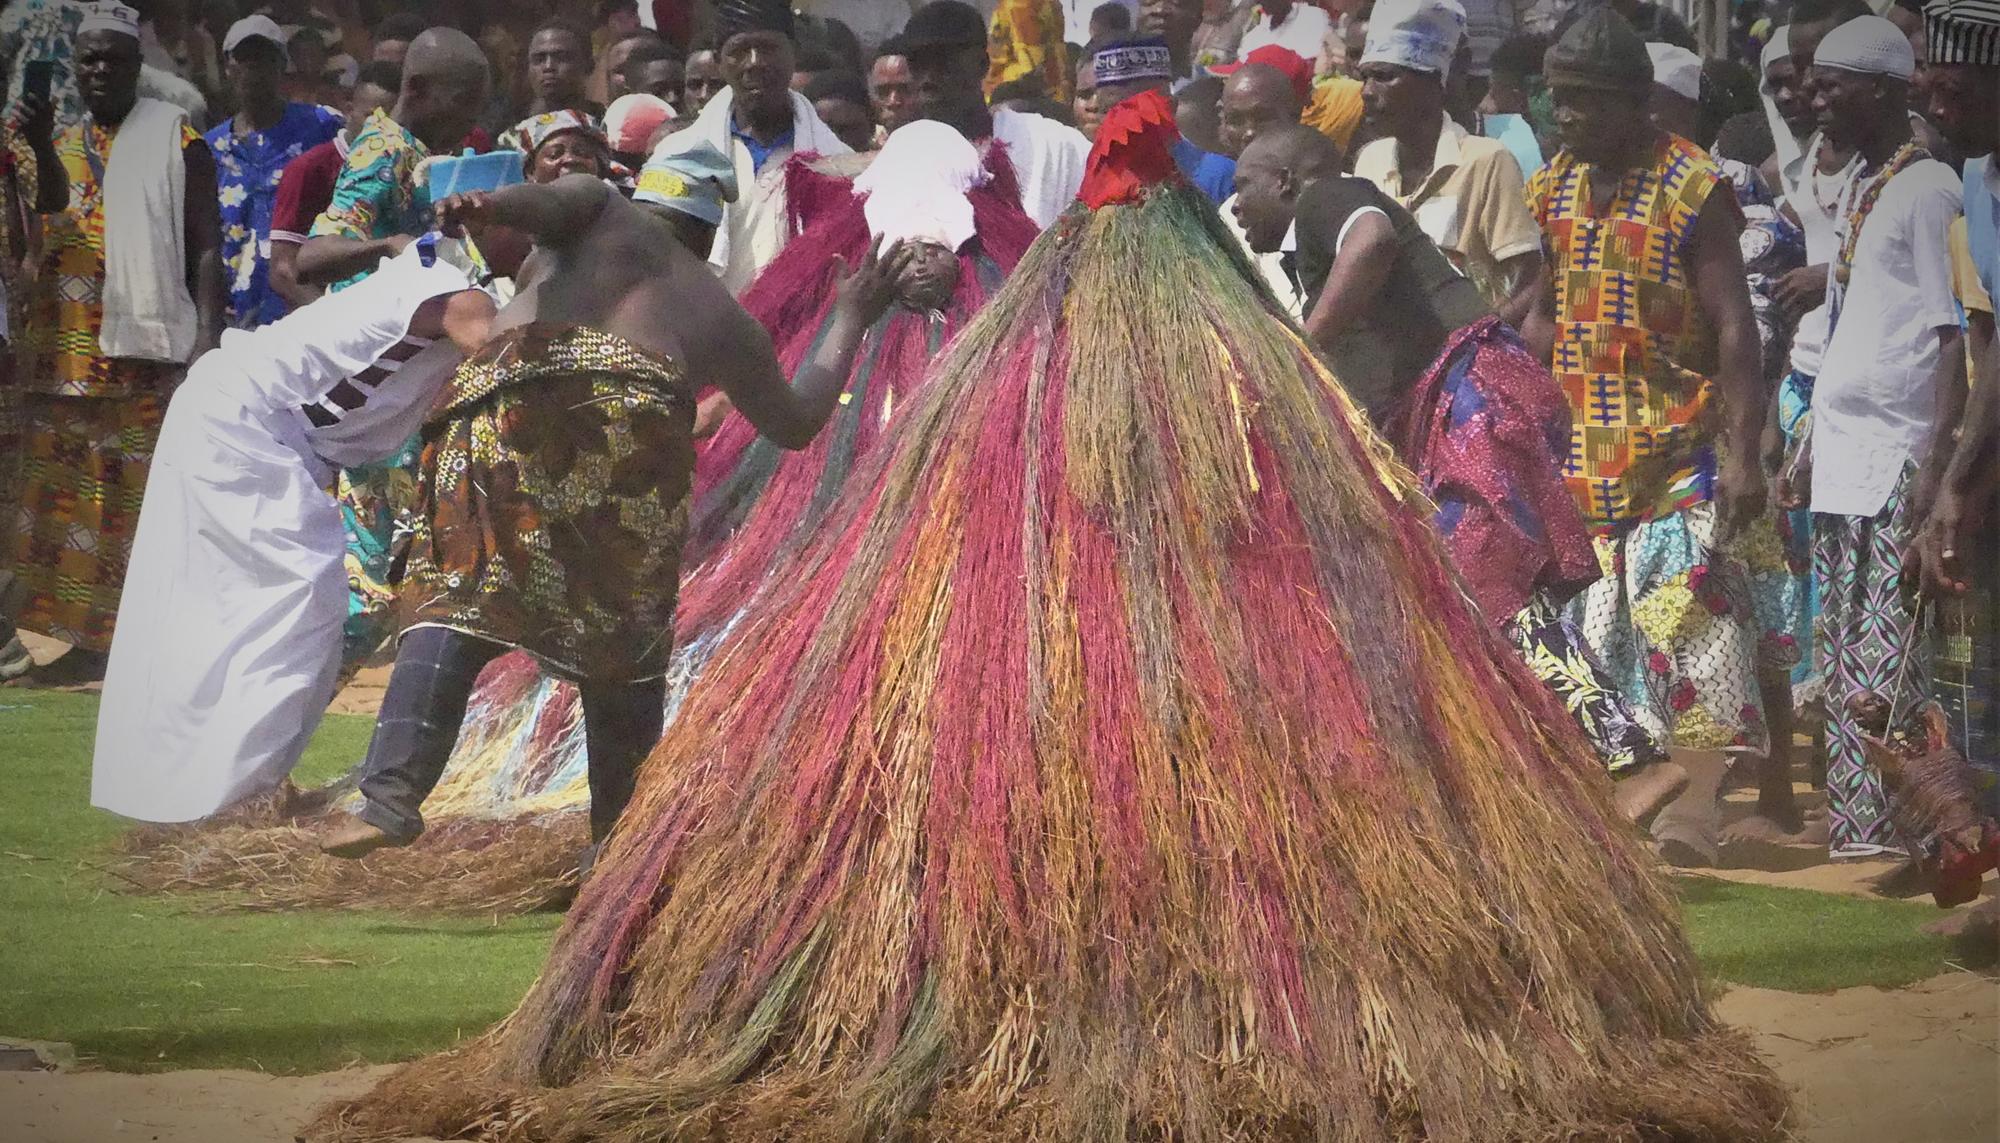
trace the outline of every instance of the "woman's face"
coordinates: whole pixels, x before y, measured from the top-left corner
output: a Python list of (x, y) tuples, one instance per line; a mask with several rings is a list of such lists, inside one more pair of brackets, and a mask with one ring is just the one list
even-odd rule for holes
[(896, 299), (908, 308), (921, 312), (943, 309), (949, 302), (958, 282), (960, 271), (958, 255), (938, 243), (918, 242), (912, 245), (910, 255), (896, 281)]
[(528, 173), (529, 182), (540, 184), (548, 183), (569, 174), (582, 173), (602, 178), (606, 172), (609, 156), (608, 148), (603, 141), (585, 131), (565, 131), (547, 140), (535, 151)]

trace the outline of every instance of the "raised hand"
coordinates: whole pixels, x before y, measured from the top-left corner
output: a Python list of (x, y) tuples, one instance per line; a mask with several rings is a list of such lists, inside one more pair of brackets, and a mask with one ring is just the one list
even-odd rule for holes
[(40, 150), (53, 144), (54, 112), (52, 100), (47, 97), (24, 91), (17, 104), (20, 127), (24, 138), (33, 147)]
[(453, 237), (463, 237), (466, 225), (479, 223), (491, 209), (491, 195), (484, 191), (472, 191), (449, 196), (435, 204), (436, 218), (440, 232)]
[(886, 251), (881, 250), (881, 239), (876, 237), (856, 268), (849, 272), (845, 258), (835, 255), (835, 306), (865, 325), (871, 325), (885, 313), (894, 300), (897, 281), (912, 254), (902, 241), (893, 242)]

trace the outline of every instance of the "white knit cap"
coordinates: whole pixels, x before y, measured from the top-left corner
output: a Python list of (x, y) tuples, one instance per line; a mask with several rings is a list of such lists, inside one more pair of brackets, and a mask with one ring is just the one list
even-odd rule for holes
[(1370, 18), (1365, 45), (1359, 64), (1381, 62), (1446, 77), (1465, 32), (1467, 17), (1460, 0), (1379, 0)]
[(989, 180), (978, 151), (956, 130), (935, 120), (916, 120), (895, 130), (861, 175), (854, 180), (853, 192), (865, 196), (863, 212), (872, 234), (887, 244), (899, 241), (926, 241), (957, 251), (976, 233), (975, 213), (966, 193)]
[(77, 31), (78, 35), (93, 32), (112, 32), (138, 38), (140, 34), (140, 16), (136, 10), (123, 4), (107, 2), (92, 4), (86, 7)]
[(1905, 33), (1889, 20), (1876, 16), (1864, 16), (1853, 19), (1833, 30), (1821, 41), (1814, 59), (1815, 66), (1871, 75), (1884, 76), (1908, 81), (1916, 70), (1914, 50)]
[(1676, 45), (1659, 42), (1649, 42), (1646, 46), (1653, 63), (1655, 84), (1666, 88), (1687, 99), (1699, 101), (1702, 64), (1701, 58), (1691, 51)]

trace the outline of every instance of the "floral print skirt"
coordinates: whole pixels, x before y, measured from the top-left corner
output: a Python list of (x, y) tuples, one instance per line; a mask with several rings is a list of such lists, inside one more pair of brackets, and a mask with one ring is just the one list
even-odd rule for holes
[(420, 479), (420, 506), (402, 590), (407, 627), (440, 625), (530, 652), (553, 674), (579, 681), (630, 681), (662, 676), (668, 664), (693, 461), (691, 390), (678, 364), (612, 335), (581, 327), (537, 323), (503, 332), (458, 370), (426, 431)]
[(1569, 602), (1569, 614), (1647, 732), (1663, 745), (1696, 750), (1766, 750), (1766, 735), (1757, 672), (1767, 653), (1752, 598), (1751, 573), (1739, 553), (1718, 545), (1716, 504), (1704, 502), (1596, 541), (1604, 577)]

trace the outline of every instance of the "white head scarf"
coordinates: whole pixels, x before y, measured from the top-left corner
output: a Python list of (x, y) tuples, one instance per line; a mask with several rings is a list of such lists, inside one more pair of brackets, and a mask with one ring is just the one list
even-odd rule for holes
[(1418, 71), (1434, 73), (1445, 79), (1464, 33), (1468, 17), (1459, 0), (1380, 0), (1371, 16), (1360, 64), (1382, 62)]
[(1687, 99), (1699, 102), (1702, 71), (1702, 59), (1692, 51), (1676, 45), (1659, 42), (1649, 42), (1646, 46), (1654, 67), (1654, 82)]
[(933, 120), (916, 120), (894, 131), (863, 173), (854, 180), (853, 193), (866, 196), (862, 209), (872, 234), (887, 244), (899, 241), (926, 241), (957, 251), (977, 232), (973, 208), (966, 195), (971, 188), (984, 184), (989, 178), (976, 148), (955, 129)]
[(1764, 48), (1759, 61), (1758, 86), (1765, 117), (1775, 145), (1777, 166), (1782, 171), (1802, 154), (1802, 140), (1794, 135), (1779, 110), (1768, 73), (1771, 66), (1781, 60), (1789, 61), (1790, 53), (1789, 25), (1776, 28)]

